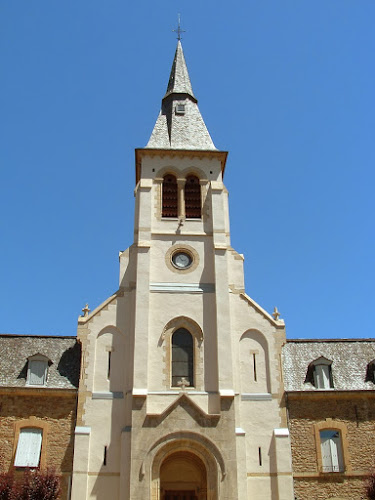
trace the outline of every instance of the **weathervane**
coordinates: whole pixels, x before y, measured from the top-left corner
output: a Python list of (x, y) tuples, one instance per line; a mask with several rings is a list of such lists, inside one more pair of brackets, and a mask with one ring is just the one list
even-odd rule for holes
[(172, 30), (172, 32), (176, 32), (177, 34), (177, 38), (180, 42), (181, 38), (181, 33), (187, 32), (185, 31), (187, 30), (182, 30), (181, 27), (180, 18), (180, 14), (178, 14), (178, 25), (177, 29)]

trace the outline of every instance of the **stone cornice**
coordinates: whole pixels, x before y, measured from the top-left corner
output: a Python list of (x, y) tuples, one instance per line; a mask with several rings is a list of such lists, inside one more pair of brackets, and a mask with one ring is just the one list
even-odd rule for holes
[(299, 400), (307, 398), (324, 399), (330, 398), (341, 399), (351, 399), (355, 397), (358, 398), (364, 397), (369, 398), (375, 398), (375, 385), (374, 389), (346, 390), (337, 390), (333, 389), (329, 390), (322, 390), (290, 391), (285, 391), (286, 394), (289, 400)]
[(0, 395), (13, 395), (35, 397), (35, 396), (48, 397), (76, 397), (78, 390), (74, 388), (70, 389), (49, 388), (45, 387), (35, 388), (37, 387), (0, 387)]
[(166, 149), (137, 148), (135, 151), (136, 175), (136, 184), (140, 181), (141, 161), (145, 156), (154, 157), (158, 156), (162, 158), (167, 157), (171, 158), (175, 157), (180, 158), (195, 158), (204, 159), (202, 158), (216, 159), (220, 160), (222, 175), (224, 177), (225, 168), (228, 152), (213, 150), (188, 150)]

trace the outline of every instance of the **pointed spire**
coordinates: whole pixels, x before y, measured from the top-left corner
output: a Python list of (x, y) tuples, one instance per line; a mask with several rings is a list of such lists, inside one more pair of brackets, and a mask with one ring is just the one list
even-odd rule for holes
[(164, 99), (170, 95), (170, 94), (177, 93), (187, 94), (191, 97), (197, 102), (193, 92), (182, 48), (181, 42), (182, 41), (178, 40), (177, 46), (168, 84), (166, 93)]
[(161, 110), (146, 148), (161, 149), (216, 150), (199, 110), (196, 97), (194, 95), (184, 56), (180, 39), (178, 41), (166, 93), (162, 100), (162, 106)]

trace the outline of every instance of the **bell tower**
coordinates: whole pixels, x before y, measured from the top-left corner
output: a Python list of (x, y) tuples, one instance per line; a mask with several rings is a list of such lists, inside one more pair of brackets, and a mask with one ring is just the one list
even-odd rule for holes
[(135, 151), (136, 174), (134, 244), (120, 255), (120, 280), (117, 292), (91, 313), (79, 318), (78, 335), (83, 347), (82, 375), (79, 392), (72, 499), (103, 498), (142, 500), (195, 499), (200, 500), (293, 499), (289, 439), (286, 427), (280, 360), (281, 347), (285, 339), (284, 322), (271, 316), (244, 293), (243, 257), (230, 246), (228, 194), (223, 182), (227, 153), (216, 149), (200, 113), (190, 80), (180, 40), (178, 41), (168, 84), (154, 128), (146, 147)]

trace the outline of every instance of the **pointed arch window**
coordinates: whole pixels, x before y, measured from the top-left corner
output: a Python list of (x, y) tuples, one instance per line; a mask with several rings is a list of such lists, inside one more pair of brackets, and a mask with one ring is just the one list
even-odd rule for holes
[(178, 193), (177, 180), (175, 176), (171, 174), (166, 174), (163, 179), (162, 190), (162, 217), (178, 218)]
[(199, 178), (193, 175), (189, 175), (186, 179), (184, 194), (185, 202), (185, 210), (186, 218), (201, 218), (201, 190)]
[(183, 378), (188, 381), (190, 387), (194, 386), (194, 352), (193, 354), (194, 347), (193, 338), (189, 331), (184, 328), (179, 328), (172, 336), (172, 387), (177, 387)]

